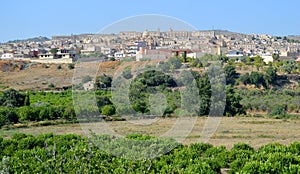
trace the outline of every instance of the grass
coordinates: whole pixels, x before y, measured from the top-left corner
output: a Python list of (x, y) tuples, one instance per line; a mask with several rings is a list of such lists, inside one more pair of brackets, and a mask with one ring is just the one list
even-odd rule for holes
[[(288, 144), (296, 141), (300, 141), (300, 120), (287, 120), (287, 121), (275, 119), (267, 118), (232, 117), (223, 117), (216, 131), (207, 143), (212, 144), (216, 146), (223, 145), (230, 149), (235, 144), (239, 142), (244, 142), (249, 144), (254, 147), (258, 147), (271, 142), (278, 142), (284, 144)], [(107, 134), (109, 130), (104, 127), (107, 127), (117, 135), (126, 135), (130, 133), (136, 133), (157, 136), (166, 136), (167, 134), (174, 126), (178, 120), (174, 118), (164, 118), (150, 124), (148, 124), (151, 120), (143, 120), (143, 124), (138, 121), (122, 121), (106, 122), (84, 123), (79, 124), (75, 123), (52, 125), (52, 123), (34, 123), (38, 125), (31, 123), (24, 127), (19, 124), (19, 128), (14, 128), (6, 130), (2, 129), (0, 131), (0, 136), (7, 138), (11, 137), (14, 133), (26, 133), (36, 135), (44, 133), (52, 132), (56, 134), (64, 134), (73, 133), (86, 136), (86, 132), (92, 131), (99, 134)], [(183, 133), (189, 129), (191, 125), (184, 126), (183, 124), (176, 127), (176, 134), (172, 134), (172, 138), (183, 140), (183, 144), (188, 144), (198, 142), (202, 135), (202, 130), (207, 118), (203, 117), (198, 117), (190, 132), (186, 137)]]

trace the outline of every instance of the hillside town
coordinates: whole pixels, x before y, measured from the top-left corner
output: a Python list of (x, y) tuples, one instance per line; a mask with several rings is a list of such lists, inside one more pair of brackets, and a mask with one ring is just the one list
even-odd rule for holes
[(34, 62), (47, 63), (72, 63), (77, 61), (80, 57), (84, 58), (93, 57), (101, 58), (101, 60), (121, 60), (128, 57), (133, 58), (137, 61), (144, 59), (157, 60), (163, 60), (175, 56), (182, 56), (193, 58), (201, 57), (205, 54), (220, 55), (224, 55), (230, 58), (234, 58), (238, 59), (244, 56), (261, 56), (266, 63), (274, 61), (274, 57), (284, 60), (284, 59), (300, 61), (300, 44), (299, 40), (295, 39), (291, 36), (272, 36), (265, 34), (244, 34), (231, 32), (224, 30), (210, 30), (188, 31), (175, 31), (170, 28), (168, 31), (160, 31), (160, 29), (153, 31), (146, 30), (142, 32), (132, 31), (123, 31), (116, 34), (86, 34), (62, 36), (54, 36), (50, 39), (40, 37), (40, 38), (8, 42), (0, 44), (0, 58), (4, 60), (8, 59), (17, 60), (26, 60)]

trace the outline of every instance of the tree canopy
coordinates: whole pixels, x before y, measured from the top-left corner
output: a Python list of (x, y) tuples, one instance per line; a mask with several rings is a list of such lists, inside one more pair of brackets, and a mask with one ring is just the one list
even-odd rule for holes
[[(25, 101), (26, 95), (20, 93), (14, 89), (10, 89), (6, 91), (5, 91), (0, 98), (0, 105), (10, 107), (18, 107), (23, 106), (25, 105)], [(28, 105), (28, 101), (26, 101), (27, 106)]]

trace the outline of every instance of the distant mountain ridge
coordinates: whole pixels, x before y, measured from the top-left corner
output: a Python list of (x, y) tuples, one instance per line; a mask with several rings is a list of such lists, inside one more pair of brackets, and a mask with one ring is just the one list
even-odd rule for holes
[(31, 38), (25, 39), (20, 39), (9, 41), (6, 43), (10, 43), (23, 42), (42, 42), (52, 40), (46, 37), (40, 36), (38, 37)]

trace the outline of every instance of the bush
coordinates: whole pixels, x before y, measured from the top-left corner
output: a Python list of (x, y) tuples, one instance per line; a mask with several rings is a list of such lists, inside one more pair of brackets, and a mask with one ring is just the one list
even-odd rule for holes
[(240, 77), (239, 79), (241, 83), (242, 82), (245, 86), (246, 85), (250, 83), (250, 77), (249, 73), (247, 73), (241, 76)]
[(4, 108), (0, 108), (0, 127), (6, 124), (11, 123), (17, 123), (18, 121), (18, 116), (15, 110), (10, 108), (8, 108), (2, 107)]
[(90, 81), (92, 81), (92, 77), (91, 77), (87, 75), (88, 76), (84, 76), (82, 79), (82, 83), (86, 83)]
[(7, 121), (10, 123), (17, 123), (19, 121), (17, 113), (13, 110), (9, 110), (6, 115)]
[(112, 103), (108, 97), (104, 96), (97, 96), (96, 99), (98, 108), (100, 109), (98, 110), (102, 110), (103, 107), (107, 105), (111, 105)]
[(0, 98), (0, 105), (10, 107), (17, 107), (24, 106), (24, 104), (26, 96), (13, 89), (9, 89), (4, 92)]
[(173, 57), (168, 59), (168, 63), (170, 64), (172, 68), (170, 69), (174, 68), (175, 69), (179, 69), (181, 67), (182, 63), (179, 58)]
[(131, 74), (131, 70), (129, 69), (128, 70), (124, 70), (122, 73), (122, 76), (126, 79), (130, 79), (134, 76)]
[(3, 126), (7, 123), (6, 112), (2, 110), (0, 110), (0, 128)]
[(110, 116), (115, 114), (116, 112), (116, 110), (114, 106), (112, 105), (104, 105), (106, 106), (102, 107), (101, 112), (103, 115)]
[(68, 64), (68, 67), (70, 70), (75, 68), (75, 65), (73, 63), (69, 63), (71, 64)]
[(63, 66), (59, 65), (57, 67), (58, 70), (62, 69), (62, 67)]
[(277, 106), (273, 107), (270, 115), (273, 116), (277, 116), (282, 117), (286, 116), (287, 112), (287, 107), (285, 106)]
[(47, 86), (50, 88), (55, 88), (55, 85), (52, 83)]

